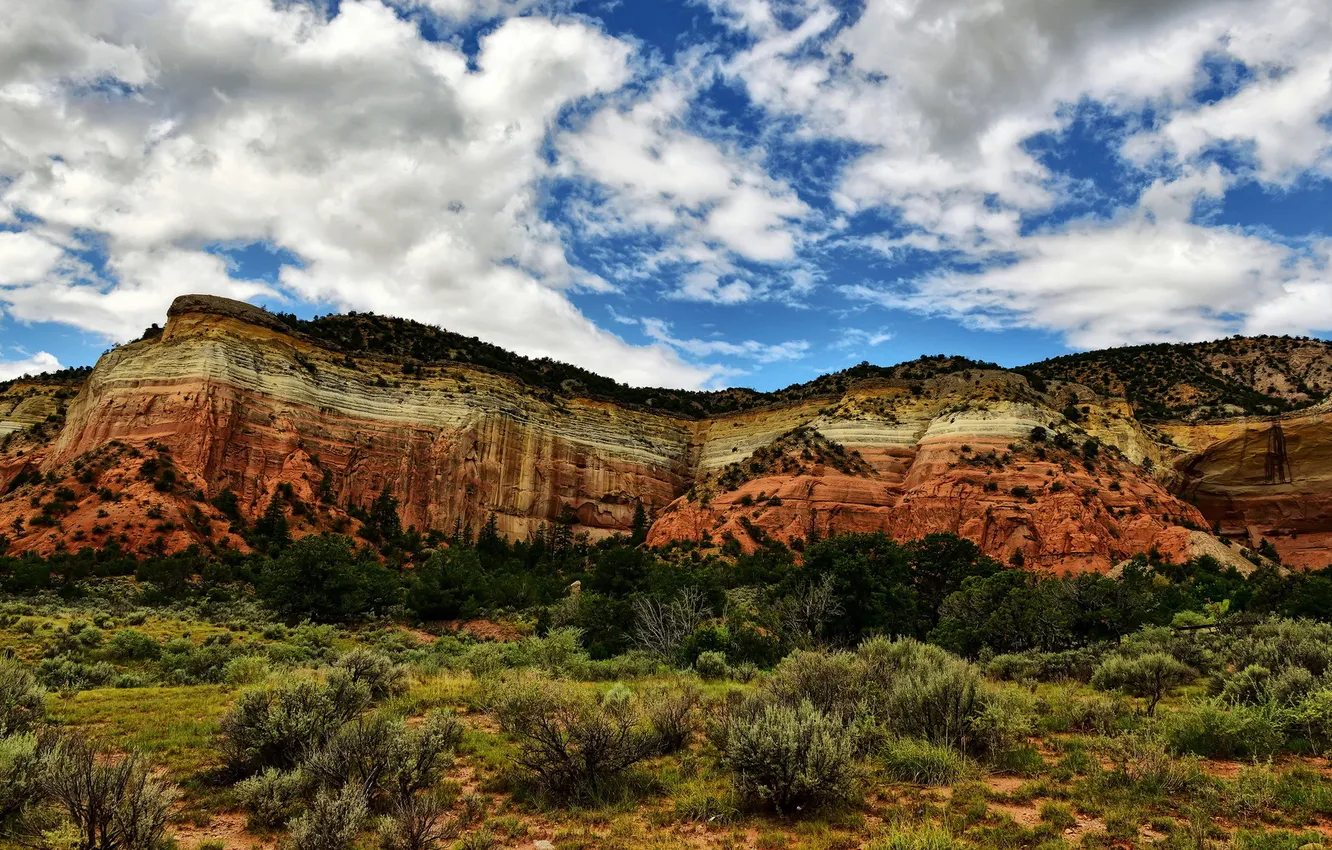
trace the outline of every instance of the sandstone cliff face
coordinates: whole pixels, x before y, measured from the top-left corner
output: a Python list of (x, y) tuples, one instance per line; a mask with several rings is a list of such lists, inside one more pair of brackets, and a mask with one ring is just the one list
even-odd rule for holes
[(702, 470), (709, 473), (728, 442), (750, 450), (756, 432), (772, 440), (776, 431), (794, 423), (805, 425), (863, 457), (869, 469), (849, 472), (819, 462), (793, 473), (776, 470), (755, 475), (733, 490), (706, 483), (671, 505), (651, 530), (650, 544), (681, 538), (721, 540), (733, 536), (743, 548), (753, 548), (764, 535), (783, 540), (848, 531), (882, 531), (904, 540), (936, 532), (951, 532), (973, 539), (991, 556), (1055, 570), (1107, 570), (1120, 559), (1154, 548), (1186, 558), (1191, 552), (1167, 531), (1183, 523), (1200, 527), (1205, 521), (1195, 508), (1180, 501), (1128, 459), (1111, 451), (1086, 470), (1079, 455), (1029, 441), (1036, 426), (1070, 430), (1062, 417), (1033, 402), (1025, 381), (998, 371), (964, 383), (950, 375), (928, 382), (920, 395), (896, 387), (850, 393), (833, 406), (787, 409), (780, 414), (749, 414), (710, 422)]
[(51, 417), (60, 415), (62, 408), (60, 400), (56, 397), (62, 387), (21, 382), (16, 382), (0, 393), (0, 439), (44, 422)]
[[(346, 508), (367, 505), (386, 487), (398, 498), (404, 526), (451, 530), (456, 522), (477, 527), (493, 513), (502, 532), (523, 537), (548, 522), (564, 521), (596, 537), (628, 529), (639, 503), (656, 516), (649, 542), (734, 540), (749, 549), (768, 536), (787, 541), (844, 531), (881, 531), (906, 539), (944, 530), (969, 537), (994, 557), (1053, 570), (1102, 570), (1151, 547), (1179, 559), (1201, 550), (1204, 529), (1220, 518), (1224, 534), (1251, 546), (1268, 537), (1297, 566), (1324, 566), (1332, 543), (1332, 442), (1322, 408), (1272, 422), (1239, 420), (1207, 425), (1142, 425), (1123, 399), (1105, 398), (1080, 385), (1055, 381), (1041, 394), (1014, 372), (975, 369), (921, 379), (864, 379), (824, 396), (695, 421), (603, 401), (558, 397), (481, 368), (447, 363), (406, 375), (400, 361), (335, 353), (257, 308), (220, 299), (188, 296), (174, 304), (164, 333), (105, 354), (67, 411), (67, 423), (53, 442), (0, 453), (0, 492), (22, 470), (38, 469), (67, 490), (58, 500), (52, 483), (24, 485), (0, 502), (0, 527), (13, 551), (104, 543), (177, 549), (197, 541), (242, 545), (208, 500), (227, 487), (238, 495), (242, 512), (255, 518), (281, 486), (312, 509), (292, 517), (296, 533), (352, 526)], [(0, 425), (50, 416), (42, 400), (0, 397)], [(164, 491), (141, 471), (146, 458), (167, 458), (179, 481)], [(1091, 436), (1104, 447), (1088, 462), (1081, 446)], [(815, 436), (787, 452), (791, 432)], [(1061, 413), (1070, 402), (1080, 411), (1074, 423)], [(1030, 440), (1037, 426), (1048, 430), (1047, 442)], [(1238, 555), (1238, 547), (1215, 544), (1213, 551)]]
[(0, 494), (5, 494), (20, 476), (29, 476), (44, 465), (47, 448), (62, 426), (67, 400), (78, 392), (78, 385), (60, 381), (28, 381), (23, 379), (0, 386)]
[(1162, 429), (1187, 451), (1176, 461), (1177, 487), (1182, 496), (1194, 502), (1223, 536), (1256, 547), (1264, 539), (1273, 543), (1287, 565), (1304, 568), (1323, 568), (1332, 560), (1332, 408), (1325, 405), (1303, 413), (1267, 419), (1242, 419), (1188, 427), (1166, 426)]
[(114, 440), (138, 444), (151, 439), (168, 447), (178, 466), (197, 476), (209, 495), (230, 487), (249, 514), (259, 513), (279, 483), (291, 483), (302, 500), (311, 501), (327, 473), (337, 504), (368, 504), (386, 486), (399, 498), (404, 525), (449, 529), (456, 520), (479, 526), (493, 510), (504, 533), (524, 536), (544, 521), (573, 513), (587, 530), (603, 533), (628, 527), (637, 501), (664, 506), (684, 485), (690, 454), (690, 429), (670, 419), (577, 400), (561, 404), (540, 401), (506, 378), (460, 367), (425, 379), (409, 378), (385, 362), (367, 359), (349, 363), (293, 336), (229, 313), (176, 310), (161, 337), (121, 348), (105, 356), (69, 412), (68, 424), (53, 448), (48, 466), (59, 467)]

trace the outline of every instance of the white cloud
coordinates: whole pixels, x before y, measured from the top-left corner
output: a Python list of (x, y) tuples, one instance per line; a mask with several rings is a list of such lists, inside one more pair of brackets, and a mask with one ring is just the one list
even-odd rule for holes
[(700, 136), (686, 126), (685, 115), (691, 97), (709, 70), (688, 65), (682, 70), (659, 81), (648, 96), (625, 106), (611, 104), (594, 115), (576, 132), (561, 137), (560, 149), (568, 174), (592, 180), (607, 196), (596, 207), (583, 207), (579, 223), (585, 231), (600, 234), (653, 233), (669, 237), (664, 247), (644, 261), (645, 270), (681, 265), (687, 270), (675, 295), (691, 300), (738, 304), (764, 292), (769, 286), (744, 279), (736, 258), (759, 263), (781, 264), (795, 261), (805, 233), (801, 223), (813, 213), (789, 185), (768, 175), (756, 151), (745, 152)]
[[(837, 198), (849, 212), (886, 206), (897, 210), (905, 227), (927, 234), (928, 245), (978, 252), (1008, 251), (1019, 238), (1021, 214), (1048, 209), (1060, 199), (1058, 180), (1022, 146), (1032, 135), (1063, 126), (1062, 106), (1087, 98), (1125, 108), (1148, 102), (1166, 104), (1185, 98), (1194, 85), (1199, 60), (1219, 46), (1237, 20), (1255, 19), (1267, 12), (1239, 1), (1172, 0), (1166, 3), (1126, 3), (1115, 0), (1003, 0), (981, 4), (965, 0), (869, 0), (853, 23), (840, 29), (831, 0), (713, 0), (711, 4), (758, 39), (754, 47), (729, 62), (729, 72), (745, 84), (753, 98), (774, 112), (797, 116), (806, 135), (849, 140), (870, 148), (842, 176)], [(774, 7), (800, 21), (783, 28)]]
[(0, 286), (23, 283), (43, 278), (55, 268), (65, 254), (59, 246), (26, 232), (0, 232)]
[[(1332, 19), (1323, 0), (1173, 0), (1149, 3), (1114, 0), (870, 0), (848, 21), (830, 0), (707, 0), (721, 19), (754, 41), (725, 67), (772, 115), (786, 117), (805, 136), (851, 141), (867, 149), (842, 174), (834, 198), (845, 211), (891, 210), (899, 226), (859, 241), (892, 257), (904, 249), (961, 255), (983, 271), (926, 273), (920, 280), (842, 287), (844, 293), (888, 306), (959, 318), (976, 327), (1032, 326), (1059, 332), (1077, 346), (1212, 335), (1243, 329), (1305, 329), (1332, 326), (1320, 305), (1328, 272), (1318, 251), (1302, 252), (1241, 231), (1198, 224), (1189, 217), (1198, 200), (1217, 200), (1242, 176), (1205, 163), (1207, 148), (1220, 142), (1252, 149), (1256, 177), (1277, 184), (1328, 169), (1332, 148)], [(1130, 117), (1121, 139), (1127, 167), (1165, 175), (1150, 185), (1138, 206), (1121, 211), (1112, 221), (1075, 221), (1027, 233), (1023, 217), (1054, 210), (1078, 188), (1034, 158), (1024, 145), (1034, 134), (1064, 129), (1075, 105), (1086, 101)], [(1257, 78), (1209, 106), (1193, 102), (1204, 59), (1218, 56), (1254, 69)], [(1134, 116), (1148, 106), (1163, 118), (1157, 128), (1138, 128)]]
[(63, 367), (55, 356), (43, 351), (21, 360), (0, 360), (0, 381), (6, 381), (26, 375), (33, 375), (58, 370)]
[[(423, 41), (414, 25), (377, 0), (348, 0), (331, 20), (312, 5), (253, 0), (214, 4), (172, 0), (54, 1), (8, 4), (0, 12), (0, 178), (0, 208), (37, 217), (46, 248), (29, 244), (24, 272), (5, 271), (0, 300), (17, 319), (60, 320), (121, 340), (161, 317), (171, 296), (205, 290), (247, 298), (273, 290), (263, 281), (233, 281), (220, 259), (202, 250), (212, 243), (269, 242), (300, 256), (304, 267), (284, 267), (280, 288), (300, 298), (433, 321), (531, 355), (559, 357), (635, 383), (701, 386), (717, 369), (689, 364), (666, 346), (630, 346), (581, 315), (565, 294), (572, 288), (606, 289), (608, 284), (568, 262), (559, 231), (541, 217), (539, 185), (549, 168), (541, 148), (558, 115), (571, 104), (618, 89), (632, 74), (632, 49), (583, 22), (527, 17), (507, 20), (482, 38), (473, 71), (457, 46)], [(75, 255), (80, 233), (97, 234), (107, 253), (106, 275), (96, 276)], [(436, 3), (436, 12), (472, 15), (513, 11), (508, 3)], [(86, 85), (118, 79), (131, 91), (87, 90)], [(70, 249), (52, 265), (51, 244)]]
[(573, 0), (394, 0), (394, 4), (408, 9), (417, 8), (424, 8), (446, 19), (457, 20), (492, 19), (526, 13), (534, 10), (552, 12), (566, 9), (573, 5)]
[(1138, 162), (1166, 152), (1186, 161), (1216, 144), (1235, 143), (1251, 147), (1258, 179), (1271, 183), (1286, 183), (1313, 169), (1327, 174), (1332, 161), (1332, 134), (1324, 121), (1332, 110), (1332, 18), (1325, 3), (1306, 0), (1285, 0), (1248, 10), (1253, 17), (1232, 17), (1221, 53), (1251, 69), (1256, 77), (1231, 96), (1206, 105), (1181, 107), (1157, 132), (1145, 132), (1129, 140), (1127, 150)]
[(895, 333), (883, 330), (872, 331), (854, 328), (847, 328), (842, 331), (840, 337), (834, 342), (833, 347), (843, 350), (864, 347), (876, 347), (895, 338)]
[(1153, 220), (1144, 214), (1111, 224), (1085, 223), (1023, 240), (1023, 256), (1015, 262), (992, 266), (977, 274), (939, 273), (899, 289), (864, 285), (844, 287), (844, 294), (856, 299), (958, 319), (975, 328), (992, 329), (1021, 326), (1061, 332), (1075, 348), (1101, 348), (1131, 343), (1211, 339), (1242, 331), (1304, 331), (1332, 326), (1332, 306), (1332, 291), (1332, 276), (1312, 262), (1291, 264), (1295, 257), (1289, 249), (1232, 229), (1202, 226), (1178, 220)]
[(652, 338), (697, 357), (721, 355), (756, 360), (759, 364), (801, 359), (809, 352), (810, 344), (804, 340), (795, 340), (774, 344), (767, 344), (752, 340), (736, 343), (720, 340), (680, 339), (672, 336), (669, 324), (659, 319), (648, 318), (641, 320), (645, 332)]
[[(746, 46), (693, 45), (667, 60), (604, 33), (569, 0), (346, 0), (332, 18), (323, 1), (47, 0), (0, 4), (0, 223), (0, 272), (0, 307), (19, 320), (64, 322), (120, 340), (159, 320), (173, 295), (203, 290), (245, 298), (292, 299), (422, 318), (528, 354), (558, 357), (636, 383), (705, 386), (734, 371), (699, 359), (733, 357), (768, 363), (803, 356), (807, 344), (678, 339), (659, 323), (650, 346), (629, 345), (576, 308), (574, 294), (637, 287), (667, 297), (711, 305), (816, 300), (821, 283), (837, 275), (835, 248), (872, 248), (888, 281), (906, 254), (932, 254), (939, 269), (912, 280), (840, 288), (853, 298), (962, 320), (978, 327), (1032, 326), (1060, 333), (1079, 345), (1329, 326), (1327, 243), (1284, 245), (1256, 233), (1208, 225), (1192, 213), (1248, 178), (1279, 185), (1332, 172), (1332, 19), (1323, 0), (866, 0), (851, 13), (837, 0), (703, 0)], [(1026, 147), (1033, 134), (1065, 129), (1080, 102), (1125, 118), (1111, 139), (1142, 198), (1106, 217), (1032, 227), (1032, 217), (1055, 211), (1086, 187), (1046, 166)], [(239, 279), (208, 247), (253, 242), (276, 245), (301, 258), (276, 281)], [(778, 173), (772, 154), (784, 136), (844, 142), (856, 152), (847, 167)], [(698, 99), (720, 77), (743, 86), (768, 119), (755, 135)], [(1211, 105), (1192, 100), (1205, 56), (1245, 64), (1254, 76)], [(456, 42), (427, 43), (415, 23), (424, 18), (447, 27), (497, 19), (469, 58)], [(550, 180), (568, 181), (573, 195), (554, 222), (546, 216)], [(850, 330), (830, 345), (881, 345), (884, 332)], [(1252, 153), (1239, 168), (1210, 161), (1217, 144)], [(866, 210), (891, 223), (879, 233), (847, 232)], [(608, 280), (571, 258), (595, 255)]]

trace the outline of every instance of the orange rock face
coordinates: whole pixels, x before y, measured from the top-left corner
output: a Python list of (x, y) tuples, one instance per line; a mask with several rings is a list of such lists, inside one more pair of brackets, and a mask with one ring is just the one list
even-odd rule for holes
[(1178, 489), (1182, 496), (1194, 502), (1223, 536), (1257, 547), (1263, 539), (1270, 541), (1281, 555), (1284, 564), (1300, 568), (1322, 568), (1332, 564), (1332, 424), (1329, 409), (1315, 408), (1305, 412), (1272, 419), (1245, 419), (1194, 427), (1167, 429), (1177, 442), (1194, 449), (1177, 460)]
[(332, 519), (345, 514), (346, 505), (368, 505), (386, 486), (399, 500), (404, 527), (451, 529), (455, 521), (478, 527), (494, 511), (503, 532), (523, 536), (544, 522), (571, 516), (594, 535), (629, 528), (638, 499), (662, 507), (683, 488), (690, 431), (674, 420), (577, 400), (559, 406), (534, 399), (512, 380), (464, 368), (426, 379), (408, 379), (390, 364), (369, 359), (352, 364), (293, 337), (232, 315), (176, 312), (161, 337), (121, 348), (106, 355), (69, 411), (68, 425), (50, 450), (44, 469), (63, 469), (114, 441), (141, 447), (149, 441), (164, 446), (191, 486), (210, 497), (227, 487), (238, 495), (243, 513), (257, 517), (279, 485), (290, 485), (299, 501), (317, 505), (324, 490)]
[[(1121, 560), (1152, 548), (1181, 559), (1197, 550), (1199, 533), (1219, 517), (1226, 534), (1254, 546), (1267, 537), (1296, 565), (1323, 567), (1332, 538), (1332, 439), (1318, 410), (1282, 420), (1278, 439), (1270, 423), (1236, 422), (1144, 430), (1121, 399), (1101, 399), (1075, 384), (1038, 394), (1019, 375), (999, 370), (856, 383), (832, 396), (694, 421), (606, 402), (538, 394), (508, 377), (459, 364), (410, 375), (387, 358), (348, 358), (289, 331), (269, 314), (235, 302), (197, 297), (178, 300), (163, 334), (105, 354), (70, 406), (58, 438), (22, 440), (0, 452), (0, 492), (37, 469), (49, 480), (18, 486), (0, 500), (0, 527), (11, 552), (119, 542), (128, 548), (173, 550), (208, 541), (243, 546), (210, 500), (229, 487), (247, 519), (257, 517), (281, 487), (302, 507), (291, 516), (295, 534), (354, 526), (347, 509), (367, 505), (386, 487), (399, 501), (404, 526), (449, 531), (458, 523), (479, 527), (493, 512), (502, 532), (521, 537), (557, 520), (595, 536), (628, 530), (639, 503), (655, 516), (649, 543), (687, 539), (754, 547), (766, 536), (785, 541), (846, 531), (882, 531), (902, 539), (949, 531), (975, 540), (991, 557), (1054, 570), (1108, 570)], [(151, 458), (167, 458), (175, 479), (166, 485), (143, 470)], [(1085, 412), (1077, 425), (1062, 416), (1069, 391)], [(1083, 443), (1093, 436), (1104, 448), (1084, 466)], [(1030, 442), (1037, 426), (1048, 430), (1049, 442)]]
[(862, 453), (875, 471), (867, 475), (850, 475), (821, 465), (800, 476), (758, 476), (733, 491), (677, 500), (654, 525), (649, 543), (664, 543), (674, 539), (735, 538), (744, 549), (754, 549), (763, 535), (787, 542), (816, 532), (824, 537), (833, 533), (883, 531), (899, 539), (915, 539), (939, 531), (968, 537), (994, 558), (1057, 571), (1107, 571), (1114, 563), (1154, 547), (1166, 554), (1180, 547), (1169, 533), (1183, 522), (1200, 528), (1206, 521), (1196, 508), (1180, 501), (1136, 467), (1118, 459), (1100, 462), (1090, 472), (1067, 454), (1047, 450), (1043, 460), (1026, 440), (1013, 451), (1006, 440), (982, 437), (963, 444), (954, 439), (935, 439), (910, 449)]

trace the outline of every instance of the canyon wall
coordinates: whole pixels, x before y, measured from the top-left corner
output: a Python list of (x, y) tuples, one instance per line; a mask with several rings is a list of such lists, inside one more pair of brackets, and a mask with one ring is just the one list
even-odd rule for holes
[(390, 362), (366, 358), (347, 360), (282, 330), (201, 304), (177, 305), (162, 336), (119, 348), (104, 357), (69, 411), (67, 425), (51, 452), (47, 467), (57, 467), (113, 441), (159, 443), (210, 495), (230, 487), (250, 516), (262, 511), (279, 483), (291, 483), (301, 499), (313, 502), (327, 475), (334, 504), (368, 505), (386, 486), (398, 498), (404, 526), (450, 529), (455, 521), (479, 526), (494, 511), (502, 532), (525, 536), (542, 522), (573, 513), (584, 529), (603, 533), (628, 527), (637, 501), (664, 506), (682, 487), (690, 469), (691, 429), (672, 419), (587, 400), (542, 401), (508, 378), (459, 366), (420, 380)]
[[(434, 363), (418, 371), (390, 358), (336, 353), (256, 307), (192, 295), (175, 302), (163, 333), (106, 353), (68, 407), (64, 426), (51, 442), (0, 452), (0, 470), (41, 470), (47, 482), (20, 486), (0, 502), (0, 524), (12, 552), (108, 542), (170, 550), (196, 543), (242, 544), (208, 500), (229, 488), (246, 518), (259, 516), (280, 487), (310, 509), (293, 518), (296, 534), (356, 526), (348, 510), (369, 505), (385, 488), (398, 499), (403, 526), (450, 531), (457, 524), (478, 527), (493, 514), (501, 532), (522, 537), (558, 521), (595, 537), (628, 530), (640, 504), (652, 515), (651, 544), (687, 539), (752, 549), (769, 537), (789, 541), (846, 531), (881, 531), (906, 540), (942, 530), (969, 537), (995, 558), (1050, 570), (1104, 570), (1150, 548), (1180, 559), (1206, 549), (1247, 570), (1240, 548), (1269, 540), (1295, 565), (1325, 567), (1332, 544), (1332, 442), (1323, 408), (1279, 420), (1148, 427), (1136, 421), (1128, 404), (1070, 383), (1033, 390), (1025, 378), (1008, 370), (970, 370), (916, 380), (872, 379), (852, 382), (824, 396), (694, 420), (637, 407), (534, 390), (509, 376), (459, 363)], [(0, 429), (16, 430), (51, 415), (39, 393), (0, 395)], [(167, 457), (179, 480), (165, 488), (144, 473), (144, 458)], [(43, 520), (33, 513), (59, 481), (67, 492)], [(1203, 532), (1218, 521), (1228, 546)], [(1065, 417), (1070, 398), (1079, 412), (1075, 423)]]
[(1163, 430), (1185, 451), (1176, 462), (1177, 488), (1183, 497), (1195, 503), (1222, 536), (1256, 547), (1265, 539), (1274, 545), (1287, 565), (1303, 568), (1324, 568), (1332, 561), (1332, 407), (1322, 405), (1300, 413), (1262, 419), (1248, 418), (1187, 426), (1163, 426)]

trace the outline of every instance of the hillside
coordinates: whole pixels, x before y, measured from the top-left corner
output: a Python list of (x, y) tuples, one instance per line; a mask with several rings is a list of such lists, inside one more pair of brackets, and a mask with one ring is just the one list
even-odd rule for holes
[(1084, 385), (1101, 395), (1128, 399), (1140, 420), (1151, 422), (1173, 419), (1196, 420), (1251, 415), (1274, 415), (1314, 405), (1332, 396), (1332, 343), (1314, 339), (1266, 336), (1250, 338), (1232, 338), (1209, 342), (1134, 346), (1062, 356), (1023, 367), (1017, 371), (1038, 382), (1064, 381)]
[[(1126, 349), (1054, 360), (1016, 371), (962, 358), (932, 356), (891, 367), (862, 365), (773, 393), (739, 390), (705, 393), (630, 388), (563, 364), (519, 357), (491, 345), (404, 320), (354, 314), (303, 322), (223, 299), (189, 295), (174, 303), (165, 326), (106, 354), (75, 394), (69, 379), (18, 382), (0, 392), (0, 422), (13, 433), (0, 455), (0, 523), (12, 552), (113, 544), (137, 551), (246, 548), (263, 516), (283, 516), (296, 536), (330, 529), (376, 535), (386, 513), (420, 533), (486, 525), (514, 538), (528, 538), (552, 523), (598, 538), (630, 530), (639, 514), (654, 518), (650, 543), (684, 541), (753, 550), (771, 539), (790, 543), (849, 531), (884, 531), (904, 540), (944, 531), (971, 538), (995, 559), (1054, 570), (1101, 571), (1149, 549), (1180, 559), (1207, 548), (1249, 569), (1243, 550), (1274, 546), (1293, 566), (1323, 567), (1332, 553), (1332, 453), (1325, 414), (1310, 405), (1324, 386), (1321, 342), (1264, 339), (1151, 349), (1133, 366)], [(1143, 396), (1162, 406), (1204, 389), (1220, 400), (1230, 386), (1276, 388), (1223, 409), (1232, 416), (1210, 422), (1161, 421), (1141, 412)], [(1238, 416), (1279, 406), (1288, 411), (1279, 422)], [(1192, 383), (1165, 386), (1170, 375), (1192, 375)]]
[(417, 375), (453, 365), (466, 365), (515, 378), (529, 388), (568, 398), (595, 398), (697, 418), (830, 395), (843, 391), (853, 382), (870, 379), (920, 380), (943, 373), (966, 369), (999, 368), (993, 364), (947, 355), (928, 356), (892, 367), (873, 366), (867, 363), (768, 393), (740, 387), (716, 391), (695, 391), (629, 386), (579, 367), (546, 358), (529, 358), (481, 340), (403, 318), (352, 312), (303, 320), (291, 314), (275, 314), (289, 329), (331, 350), (354, 356), (382, 355), (402, 364), (404, 374)]

